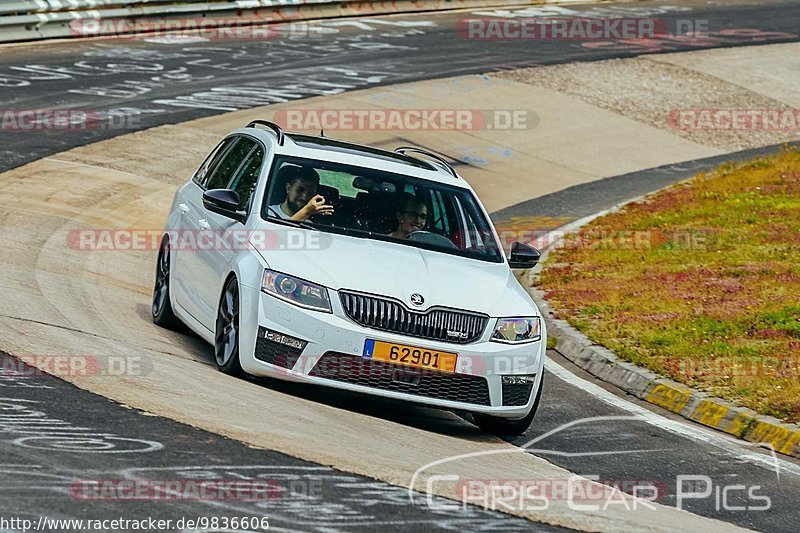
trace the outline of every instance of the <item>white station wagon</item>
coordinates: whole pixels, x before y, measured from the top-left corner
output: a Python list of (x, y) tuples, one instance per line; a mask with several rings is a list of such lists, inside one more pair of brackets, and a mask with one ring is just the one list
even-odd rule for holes
[(537, 308), (510, 269), (531, 267), (539, 261), (538, 250), (515, 242), (507, 260), (488, 215), (467, 182), (443, 158), (418, 148), (399, 148), (393, 152), (316, 136), (288, 133), (272, 122), (257, 120), (227, 135), (175, 196), (159, 251), (152, 311), (154, 323), (171, 328), (182, 322), (215, 347), (216, 364), (223, 373), (276, 377), (472, 413), (477, 426), (492, 433), (521, 434), (531, 425), (541, 394), (547, 332)]

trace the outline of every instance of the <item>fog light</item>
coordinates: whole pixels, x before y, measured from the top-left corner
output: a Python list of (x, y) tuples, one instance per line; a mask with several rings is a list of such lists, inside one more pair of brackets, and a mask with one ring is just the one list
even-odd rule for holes
[(519, 385), (531, 383), (535, 382), (535, 375), (503, 375), (501, 379), (502, 384), (515, 384)]
[(297, 338), (274, 331), (262, 328), (263, 330), (263, 336), (265, 339), (297, 349), (301, 350), (305, 348), (308, 342)]

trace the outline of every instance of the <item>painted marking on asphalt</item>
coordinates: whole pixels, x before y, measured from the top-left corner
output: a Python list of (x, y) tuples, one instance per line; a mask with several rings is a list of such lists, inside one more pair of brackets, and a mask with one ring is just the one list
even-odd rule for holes
[(10, 368), (10, 358), (2, 357), (2, 366), (0, 366), (0, 387), (21, 388), (53, 389), (54, 388), (41, 382), (42, 380), (34, 379), (32, 375), (17, 371), (15, 368)]
[(607, 404), (639, 416), (643, 422), (688, 439), (712, 445), (735, 457), (739, 460), (743, 460), (760, 467), (775, 471), (777, 475), (788, 473), (800, 476), (800, 466), (777, 457), (773, 449), (770, 456), (747, 450), (747, 444), (733, 438), (715, 434), (708, 430), (695, 427), (679, 421), (672, 420), (622, 398), (590, 382), (575, 375), (548, 357), (545, 361), (545, 368), (556, 377), (586, 393), (590, 394)]
[[(285, 492), (279, 497), (267, 501), (197, 500), (201, 504), (228, 512), (259, 516), (268, 516), (292, 525), (292, 531), (349, 531), (359, 528), (375, 529), (381, 526), (402, 526), (407, 529), (416, 523), (424, 530), (442, 529), (454, 531), (466, 528), (491, 531), (529, 531), (532, 523), (508, 515), (490, 512), (478, 506), (468, 506), (456, 515), (435, 514), (430, 519), (402, 518), (396, 519), (382, 517), (375, 512), (381, 505), (391, 508), (408, 507), (404, 488), (369, 480), (325, 466), (237, 465), (212, 465), (131, 468), (116, 472), (108, 479), (146, 480), (175, 479), (218, 479), (269, 480), (279, 483)], [(321, 490), (324, 485), (332, 485), (347, 496), (336, 501), (328, 501)], [(434, 502), (440, 506), (451, 502), (437, 495)]]
[(17, 398), (0, 398), (0, 436), (10, 435), (12, 439), (7, 443), (24, 448), (70, 453), (114, 454), (145, 453), (163, 449), (163, 445), (159, 442), (132, 438), (120, 437), (112, 433), (102, 433), (90, 427), (78, 427), (69, 422), (50, 416), (41, 409), (41, 402), (32, 400)]

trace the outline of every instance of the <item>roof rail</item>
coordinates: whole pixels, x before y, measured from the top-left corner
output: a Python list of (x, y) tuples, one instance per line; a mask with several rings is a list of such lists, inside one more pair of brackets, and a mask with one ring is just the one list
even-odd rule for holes
[(277, 137), (279, 147), (284, 145), (284, 134), (283, 130), (280, 126), (273, 122), (264, 120), (256, 119), (247, 124), (246, 128), (255, 128), (256, 125), (264, 126), (274, 131)]
[(425, 155), (433, 159), (442, 164), (445, 168), (454, 178), (458, 179), (459, 177), (453, 167), (442, 157), (429, 151), (415, 147), (400, 147), (393, 150), (396, 153), (405, 155), (408, 152)]

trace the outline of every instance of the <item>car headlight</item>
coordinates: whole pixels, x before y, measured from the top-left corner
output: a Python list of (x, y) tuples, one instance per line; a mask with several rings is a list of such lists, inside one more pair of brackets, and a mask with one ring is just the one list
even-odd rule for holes
[(493, 333), (491, 339), (493, 341), (512, 344), (517, 344), (533, 342), (541, 339), (541, 317), (516, 317), (514, 318), (502, 318), (498, 319)]
[(265, 270), (262, 285), (262, 291), (304, 308), (331, 313), (332, 311), (327, 288), (292, 276), (270, 270)]

